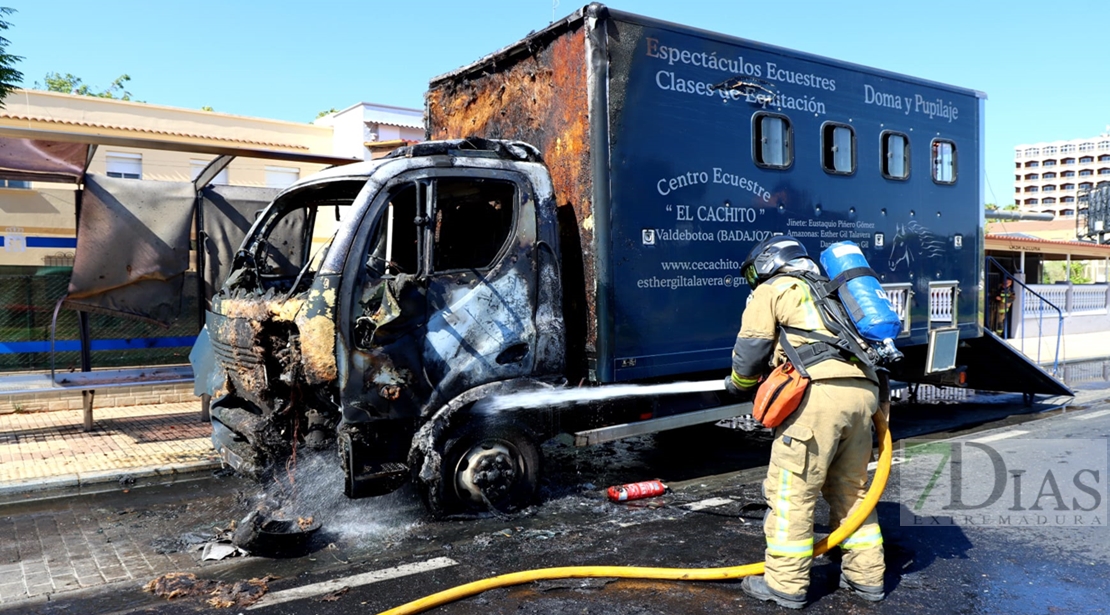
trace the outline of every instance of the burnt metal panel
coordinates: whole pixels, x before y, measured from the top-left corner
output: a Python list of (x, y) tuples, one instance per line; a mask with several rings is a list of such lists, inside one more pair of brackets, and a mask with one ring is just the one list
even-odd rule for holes
[(223, 283), (230, 272), (233, 257), (256, 218), (256, 214), (267, 206), (278, 195), (279, 189), (259, 187), (227, 186), (206, 186), (200, 193), (201, 230), (204, 249), (204, 277), (206, 288), (206, 296), (209, 300)]
[[(433, 80), (425, 99), (430, 139), (449, 139), (476, 136), (524, 141), (539, 147), (551, 174), (561, 222), (575, 221), (570, 228), (563, 224), (563, 259), (581, 259), (581, 265), (564, 266), (564, 311), (570, 339), (586, 339), (586, 352), (595, 352), (598, 332), (596, 307), (593, 300), (597, 286), (595, 225), (590, 162), (590, 125), (587, 80), (586, 26), (581, 12), (532, 36), (509, 49), (489, 57), (470, 67)], [(575, 239), (581, 251), (574, 251), (567, 239)], [(570, 279), (576, 270), (583, 272), (579, 280)], [(572, 293), (573, 289), (581, 292), (577, 298)], [(581, 336), (573, 332), (582, 328)]]
[(78, 224), (79, 241), (65, 306), (72, 309), (130, 317), (166, 326), (179, 316), (184, 278), (189, 268), (189, 242), (195, 195), (191, 182), (146, 182), (89, 175), (85, 179), (85, 187)]

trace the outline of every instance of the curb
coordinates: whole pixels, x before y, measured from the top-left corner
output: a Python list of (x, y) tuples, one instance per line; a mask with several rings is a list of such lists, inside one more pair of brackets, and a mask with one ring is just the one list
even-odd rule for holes
[[(99, 471), (0, 483), (0, 504), (44, 500), (73, 495), (93, 493), (143, 486), (170, 484), (183, 480), (192, 480), (200, 478), (197, 474), (221, 468), (221, 460), (216, 459), (159, 466), (151, 466)], [(143, 479), (154, 479), (148, 482), (138, 483)]]

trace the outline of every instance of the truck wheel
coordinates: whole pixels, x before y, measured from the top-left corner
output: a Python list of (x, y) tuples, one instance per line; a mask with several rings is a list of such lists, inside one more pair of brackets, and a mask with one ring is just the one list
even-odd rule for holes
[(530, 437), (511, 427), (468, 425), (446, 439), (442, 451), (439, 480), (424, 489), (429, 509), (436, 513), (473, 512), (493, 509), (506, 512), (528, 505), (536, 496), (541, 463), (540, 449)]

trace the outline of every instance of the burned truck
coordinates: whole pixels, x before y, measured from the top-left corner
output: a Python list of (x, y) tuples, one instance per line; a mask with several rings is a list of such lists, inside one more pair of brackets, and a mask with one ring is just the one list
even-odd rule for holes
[(478, 62), (432, 80), (426, 96), (427, 142), (398, 149), (382, 159), (327, 170), (289, 187), (257, 218), (208, 314), (206, 327), (216, 362), (209, 374), (214, 444), (229, 466), (259, 475), (303, 449), (337, 450), (350, 498), (387, 493), (412, 480), (433, 512), (520, 506), (537, 494), (543, 441), (565, 432), (582, 445), (739, 416), (749, 408), (712, 391), (654, 398), (565, 404), (527, 402), (490, 404), (490, 400), (528, 400), (519, 393), (722, 378), (729, 370), (731, 349), (749, 290), (739, 266), (752, 245), (775, 233), (791, 233), (815, 255), (834, 242), (850, 239), (862, 248), (904, 323), (896, 343), (906, 355), (894, 377), (910, 382), (962, 381), (983, 389), (1055, 393), (1068, 390), (983, 329), (982, 93), (622, 13), (594, 4)]

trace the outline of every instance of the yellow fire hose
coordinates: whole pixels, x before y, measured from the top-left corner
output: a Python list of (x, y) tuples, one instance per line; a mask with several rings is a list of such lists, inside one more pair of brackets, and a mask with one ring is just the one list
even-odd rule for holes
[[(731, 580), (764, 573), (764, 562), (728, 567), (691, 569), (618, 566), (573, 566), (538, 569), (505, 574), (460, 585), (419, 599), (383, 612), (379, 615), (404, 615), (420, 613), (432, 608), (493, 589), (542, 580), (573, 578), (615, 578), (672, 580), (679, 581), (714, 581)], [(873, 418), (880, 446), (880, 452), (875, 475), (863, 501), (849, 517), (834, 531), (815, 545), (814, 556), (820, 555), (841, 542), (857, 530), (877, 504), (885, 488), (889, 476), (892, 457), (892, 443), (885, 414), (881, 410), (874, 413)]]

